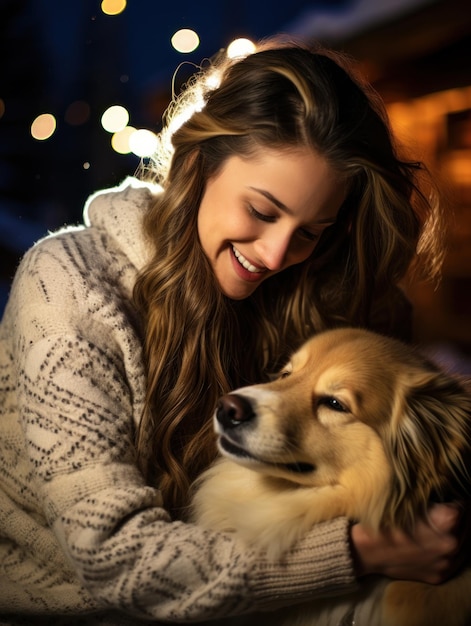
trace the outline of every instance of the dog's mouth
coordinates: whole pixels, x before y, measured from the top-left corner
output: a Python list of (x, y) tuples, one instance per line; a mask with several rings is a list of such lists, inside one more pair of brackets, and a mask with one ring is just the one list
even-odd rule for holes
[(315, 466), (309, 463), (303, 462), (281, 463), (277, 463), (263, 460), (253, 455), (245, 449), (235, 444), (227, 438), (223, 436), (219, 436), (219, 445), (222, 451), (232, 457), (237, 457), (241, 459), (253, 460), (264, 465), (270, 465), (275, 467), (284, 469), (290, 472), (301, 474), (309, 473), (315, 471)]

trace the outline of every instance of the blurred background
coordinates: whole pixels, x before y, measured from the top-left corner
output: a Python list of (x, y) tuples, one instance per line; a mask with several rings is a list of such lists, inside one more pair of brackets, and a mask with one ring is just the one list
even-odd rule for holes
[(24, 251), (49, 230), (80, 221), (84, 202), (94, 190), (116, 184), (133, 172), (150, 151), (172, 93), (191, 75), (197, 65), (237, 39), (256, 40), (279, 32), (321, 42), (354, 55), (362, 70), (385, 100), (395, 131), (429, 166), (449, 198), (450, 225), (444, 277), (438, 290), (420, 283), (413, 284), (409, 294), (415, 308), (416, 339), (451, 363), (451, 367), (471, 374), (471, 78), (471, 0), (231, 0), (169, 1), (149, 0), (0, 0), (0, 314), (4, 305), (14, 271)]

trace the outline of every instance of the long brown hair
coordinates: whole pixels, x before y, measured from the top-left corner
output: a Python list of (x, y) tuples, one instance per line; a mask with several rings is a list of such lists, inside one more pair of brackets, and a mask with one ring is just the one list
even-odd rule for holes
[[(145, 351), (148, 376), (147, 404), (138, 435), (138, 454), (148, 481), (161, 487), (167, 507), (181, 517), (191, 483), (216, 455), (211, 419), (218, 396), (237, 386), (263, 381), (312, 333), (347, 323), (375, 328), (375, 310), (397, 296), (397, 287), (413, 262), (435, 275), (441, 258), (438, 235), (441, 229), (439, 208), (422, 193), (416, 179), (425, 170), (420, 164), (400, 159), (380, 99), (355, 74), (348, 59), (322, 48), (313, 50), (290, 42), (265, 42), (254, 54), (234, 61), (220, 55), (218, 62), (196, 76), (169, 109), (153, 176), (163, 185), (163, 191), (146, 215), (144, 229), (156, 252), (153, 259), (140, 275), (135, 287), (135, 300), (145, 320)], [(221, 293), (197, 237), (197, 214), (206, 183), (231, 155), (246, 156), (263, 147), (285, 150), (304, 146), (319, 152), (348, 184), (349, 193), (335, 224), (325, 231), (312, 256), (301, 265), (293, 266), (266, 281), (246, 300), (233, 302)], [(171, 123), (187, 108), (186, 120), (175, 130)], [(386, 326), (376, 329), (393, 334), (396, 329)], [(210, 79), (217, 75), (217, 87)]]

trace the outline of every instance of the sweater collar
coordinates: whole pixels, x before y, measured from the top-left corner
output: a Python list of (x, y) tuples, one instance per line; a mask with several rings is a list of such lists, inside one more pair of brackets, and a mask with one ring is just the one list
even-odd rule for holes
[(159, 186), (146, 183), (132, 177), (128, 177), (117, 187), (98, 191), (87, 200), (84, 210), (84, 225), (104, 230), (115, 240), (134, 266), (139, 270), (152, 258), (153, 251), (145, 238), (142, 227), (142, 220), (153, 199), (162, 190)]

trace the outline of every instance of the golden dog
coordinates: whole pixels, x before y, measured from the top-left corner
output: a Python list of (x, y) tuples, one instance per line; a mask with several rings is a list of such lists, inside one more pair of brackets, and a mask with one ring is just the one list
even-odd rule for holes
[[(274, 382), (242, 388), (221, 398), (214, 419), (222, 458), (200, 478), (193, 502), (193, 518), (205, 527), (237, 533), (244, 542), (276, 559), (315, 524), (342, 515), (375, 529), (393, 527), (410, 530), (417, 516), (424, 515), (431, 501), (469, 500), (471, 465), (471, 395), (462, 384), (403, 343), (367, 331), (348, 328), (324, 332), (307, 341)], [(443, 585), (433, 586), (420, 583), (380, 579), (360, 586), (360, 591), (344, 597), (311, 602), (263, 615), (253, 616), (253, 624), (321, 626), (348, 624), (371, 626), (464, 626), (471, 623), (471, 569), (467, 569)], [(250, 615), (235, 623), (252, 624)]]

